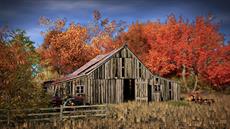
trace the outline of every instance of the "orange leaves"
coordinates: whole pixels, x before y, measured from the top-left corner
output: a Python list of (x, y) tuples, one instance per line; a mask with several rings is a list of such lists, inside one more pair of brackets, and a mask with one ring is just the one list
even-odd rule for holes
[(230, 82), (230, 56), (229, 58), (230, 52), (230, 46), (229, 44), (225, 46), (220, 46), (207, 54), (206, 56), (207, 58), (205, 63), (201, 70), (202, 74), (205, 77), (203, 78), (206, 82), (207, 81), (211, 83), (214, 84), (215, 87), (220, 88), (221, 86), (225, 86), (229, 84)]
[[(130, 26), (128, 31), (125, 36), (127, 41), (132, 45), (129, 46), (134, 47), (134, 51), (140, 58), (144, 59), (144, 63), (150, 68), (152, 72), (165, 76), (177, 73), (179, 75), (182, 70), (183, 64), (186, 68), (187, 75), (196, 74), (194, 75), (199, 75), (200, 79), (198, 80), (205, 80), (209, 82), (213, 85), (225, 85), (227, 82), (229, 85), (229, 78), (230, 78), (228, 70), (229, 62), (229, 55), (223, 54), (228, 52), (220, 52), (227, 48), (227, 46), (223, 46), (223, 37), (218, 30), (218, 26), (210, 21), (204, 20), (206, 19), (202, 17), (198, 17), (194, 23), (184, 22), (183, 18), (176, 20), (175, 16), (170, 15), (165, 23), (155, 22), (140, 23), (134, 24)], [(149, 45), (151, 47), (146, 47)]]
[(17, 86), (21, 87), (20, 82), (27, 81), (31, 81), (32, 76), (32, 72), (31, 68), (33, 64), (35, 59), (33, 59), (36, 54), (34, 50), (33, 44), (34, 43), (29, 40), (29, 38), (25, 36), (25, 32), (24, 31), (16, 30), (17, 31), (12, 31), (10, 36), (8, 34), (7, 37), (11, 37), (9, 40), (1, 40), (0, 43), (0, 58), (1, 56), (0, 63), (0, 86), (2, 91), (8, 91), (13, 90), (9, 88), (15, 87), (15, 83)]
[(47, 29), (45, 35), (45, 39), (43, 44), (38, 50), (41, 56), (41, 64), (46, 67), (51, 66), (60, 74), (65, 74), (69, 73), (78, 68), (95, 56), (100, 53), (105, 53), (110, 51), (119, 46), (114, 40), (115, 35), (119, 31), (123, 29), (123, 25), (114, 21), (110, 21), (106, 18), (107, 19), (102, 19), (99, 11), (94, 11), (94, 18), (92, 23), (86, 26), (72, 23), (68, 26), (65, 27), (66, 23), (65, 19), (57, 19), (56, 21), (52, 21), (49, 19), (41, 16), (40, 23), (48, 28)]
[(129, 25), (128, 31), (126, 34), (125, 32), (123, 36), (121, 36), (122, 39), (120, 40), (124, 43), (128, 43), (127, 44), (132, 51), (143, 61), (144, 59), (145, 52), (146, 54), (150, 48), (150, 46), (151, 45), (147, 44), (147, 36), (144, 35), (145, 27), (144, 29), (145, 25), (144, 24), (136, 22), (137, 23), (133, 23), (130, 27)]
[(148, 57), (146, 65), (153, 71), (151, 72), (157, 73), (162, 76), (163, 76), (169, 73), (172, 73), (173, 71), (176, 67), (174, 64), (170, 63), (171, 61), (170, 57), (165, 55), (165, 53), (160, 54), (160, 53), (154, 51), (150, 51), (148, 54)]
[(213, 84), (211, 85), (225, 85), (229, 82), (228, 69), (230, 56), (224, 53), (229, 53), (226, 46), (223, 45), (224, 40), (218, 29), (218, 25), (203, 17), (197, 17), (194, 22), (186, 21), (180, 16), (178, 20), (174, 15), (170, 15), (164, 23), (159, 21), (155, 22), (149, 21), (145, 23), (140, 23), (138, 22), (131, 24), (126, 32), (123, 31), (125, 26), (114, 21), (110, 21), (107, 19), (102, 19), (100, 12), (94, 11), (94, 22), (88, 26), (77, 25), (73, 23), (66, 28), (64, 28), (65, 24), (64, 20), (54, 22), (44, 19), (44, 23), (51, 23), (55, 26), (61, 26), (59, 27), (50, 27), (45, 36), (45, 41), (40, 49), (41, 49), (42, 63), (51, 66), (61, 74), (68, 73), (81, 66), (98, 53), (106, 53), (116, 48), (125, 43), (129, 46), (129, 47), (142, 61), (145, 64), (149, 67), (151, 71), (162, 76), (179, 75), (184, 71), (184, 75), (189, 75), (199, 77), (199, 80), (204, 80)]
[(120, 34), (124, 31), (125, 27), (125, 22), (121, 21), (118, 22), (114, 20), (111, 21), (107, 18), (102, 19), (101, 15), (99, 11), (95, 10), (94, 13), (94, 20), (92, 24), (88, 25), (88, 27), (90, 43), (98, 52), (102, 53), (106, 53), (111, 51), (115, 49), (123, 44), (123, 42), (120, 42), (119, 39)]
[[(65, 74), (71, 72), (77, 68), (78, 68), (84, 64), (89, 60), (95, 56), (96, 52), (91, 46), (87, 45), (86, 41), (88, 40), (88, 35), (87, 30), (84, 26), (76, 25), (72, 23), (65, 31), (61, 32), (52, 33), (52, 31), (47, 33), (46, 39), (44, 43), (40, 49), (40, 53), (43, 59), (41, 64), (45, 64), (47, 61), (49, 65), (50, 65), (61, 74)], [(46, 44), (50, 46), (46, 48)]]
[(98, 52), (103, 53), (107, 53), (117, 48), (123, 44), (120, 42), (113, 41), (113, 40), (110, 36), (105, 34), (106, 35), (97, 36), (99, 37), (94, 37), (92, 40), (92, 46), (97, 49)]
[(1, 59), (0, 62), (0, 70), (3, 71), (1, 70), (11, 71), (15, 70), (16, 66), (15, 64), (17, 63), (14, 61), (17, 61), (13, 59), (13, 56), (11, 52), (10, 53), (10, 48), (6, 46), (3, 42), (0, 41), (0, 51), (1, 49), (0, 54)]

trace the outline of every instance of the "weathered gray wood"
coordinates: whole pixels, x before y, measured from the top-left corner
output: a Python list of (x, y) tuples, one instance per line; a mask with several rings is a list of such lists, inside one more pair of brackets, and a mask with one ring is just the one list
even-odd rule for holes
[[(0, 117), (0, 122), (10, 122), (12, 119), (9, 113), (6, 112), (11, 112), (11, 114), (13, 114), (14, 117), (20, 116), (21, 119), (19, 120), (24, 121), (22, 120), (26, 119), (30, 121), (47, 120), (52, 120), (58, 118), (59, 116), (60, 120), (62, 120), (66, 118), (88, 117), (97, 116), (95, 117), (106, 116), (107, 114), (107, 105), (86, 105), (82, 106), (61, 106), (59, 109), (61, 110), (56, 110), (57, 108), (44, 108), (32, 109), (14, 110), (5, 110), (0, 109), (0, 111), (5, 111), (6, 113), (6, 117), (4, 118)], [(71, 111), (66, 111), (66, 109), (71, 109)], [(22, 113), (24, 114), (22, 118)], [(44, 112), (39, 112), (39, 111), (43, 111)], [(18, 112), (15, 112), (16, 111)], [(18, 113), (19, 112), (21, 113)]]
[[(179, 98), (180, 87), (176, 82), (157, 76), (153, 75), (139, 59), (132, 53), (128, 47), (124, 46), (123, 48), (118, 51), (104, 62), (99, 65), (93, 70), (85, 75), (74, 79), (61, 82), (56, 84), (53, 89), (58, 92), (60, 96), (65, 96), (66, 92), (65, 90), (67, 81), (73, 81), (72, 96), (76, 95), (75, 86), (79, 84), (84, 85), (84, 92), (86, 97), (86, 101), (91, 104), (115, 103), (119, 103), (124, 102), (124, 92), (123, 94), (124, 86), (124, 79), (135, 79), (135, 98), (141, 100), (146, 100), (148, 97), (148, 85), (150, 85), (152, 93), (150, 93), (151, 100), (161, 100), (161, 99), (165, 101), (171, 99), (178, 100)], [(155, 86), (159, 87), (159, 94), (157, 91), (156, 93), (160, 96), (156, 99), (155, 88)], [(171, 89), (169, 88), (169, 84), (171, 85)], [(124, 68), (123, 66), (123, 62), (124, 60)], [(124, 71), (121, 70), (124, 69)]]

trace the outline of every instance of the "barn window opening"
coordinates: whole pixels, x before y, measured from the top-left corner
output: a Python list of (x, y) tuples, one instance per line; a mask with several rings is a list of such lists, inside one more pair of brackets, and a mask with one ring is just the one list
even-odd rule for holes
[(70, 84), (70, 91), (69, 91), (72, 96), (73, 86), (73, 81), (71, 81)]
[(171, 82), (169, 82), (169, 89), (171, 90), (172, 89)]
[(160, 86), (159, 82), (157, 77), (156, 80), (154, 87), (154, 91), (158, 92), (161, 91), (161, 84)]
[(159, 91), (157, 89), (157, 85), (154, 86), (154, 91)]
[(155, 84), (154, 87), (154, 91), (157, 92), (161, 91), (161, 88), (159, 84)]
[(139, 75), (140, 79), (142, 75), (141, 68), (141, 63), (139, 61)]
[(161, 88), (159, 84), (158, 86), (158, 90), (159, 92)]
[(170, 101), (172, 98), (172, 86), (170, 81), (169, 83), (169, 97)]
[(113, 58), (115, 59), (113, 63), (115, 64), (113, 65), (115, 69), (115, 77), (118, 77), (118, 66), (117, 61), (118, 63), (117, 58)]
[(156, 78), (156, 84), (158, 84), (159, 80), (158, 82), (158, 78)]
[(122, 58), (122, 77), (124, 77), (125, 73), (125, 60), (126, 59)]
[(84, 85), (77, 85), (76, 88), (76, 95), (79, 96), (83, 96), (84, 94)]

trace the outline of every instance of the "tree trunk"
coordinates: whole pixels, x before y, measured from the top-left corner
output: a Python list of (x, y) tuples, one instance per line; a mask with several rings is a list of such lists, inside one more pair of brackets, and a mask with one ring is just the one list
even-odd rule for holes
[(196, 89), (198, 84), (198, 76), (199, 75), (195, 74), (195, 82), (193, 90), (193, 92), (197, 90)]
[(188, 87), (186, 79), (186, 68), (184, 64), (182, 66), (183, 70), (182, 68), (182, 77), (185, 88), (186, 87), (188, 93), (190, 90)]

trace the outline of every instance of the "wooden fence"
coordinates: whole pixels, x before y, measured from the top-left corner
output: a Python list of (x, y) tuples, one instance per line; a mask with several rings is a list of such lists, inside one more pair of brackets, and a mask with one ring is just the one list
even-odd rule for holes
[(50, 121), (58, 119), (62, 120), (67, 119), (79, 118), (94, 117), (106, 117), (107, 115), (108, 110), (107, 105), (84, 105), (80, 106), (63, 106), (51, 108), (44, 108), (32, 109), (14, 110), (0, 109), (0, 123), (4, 122), (5, 123), (17, 122), (30, 121), (43, 121), (47, 120)]

